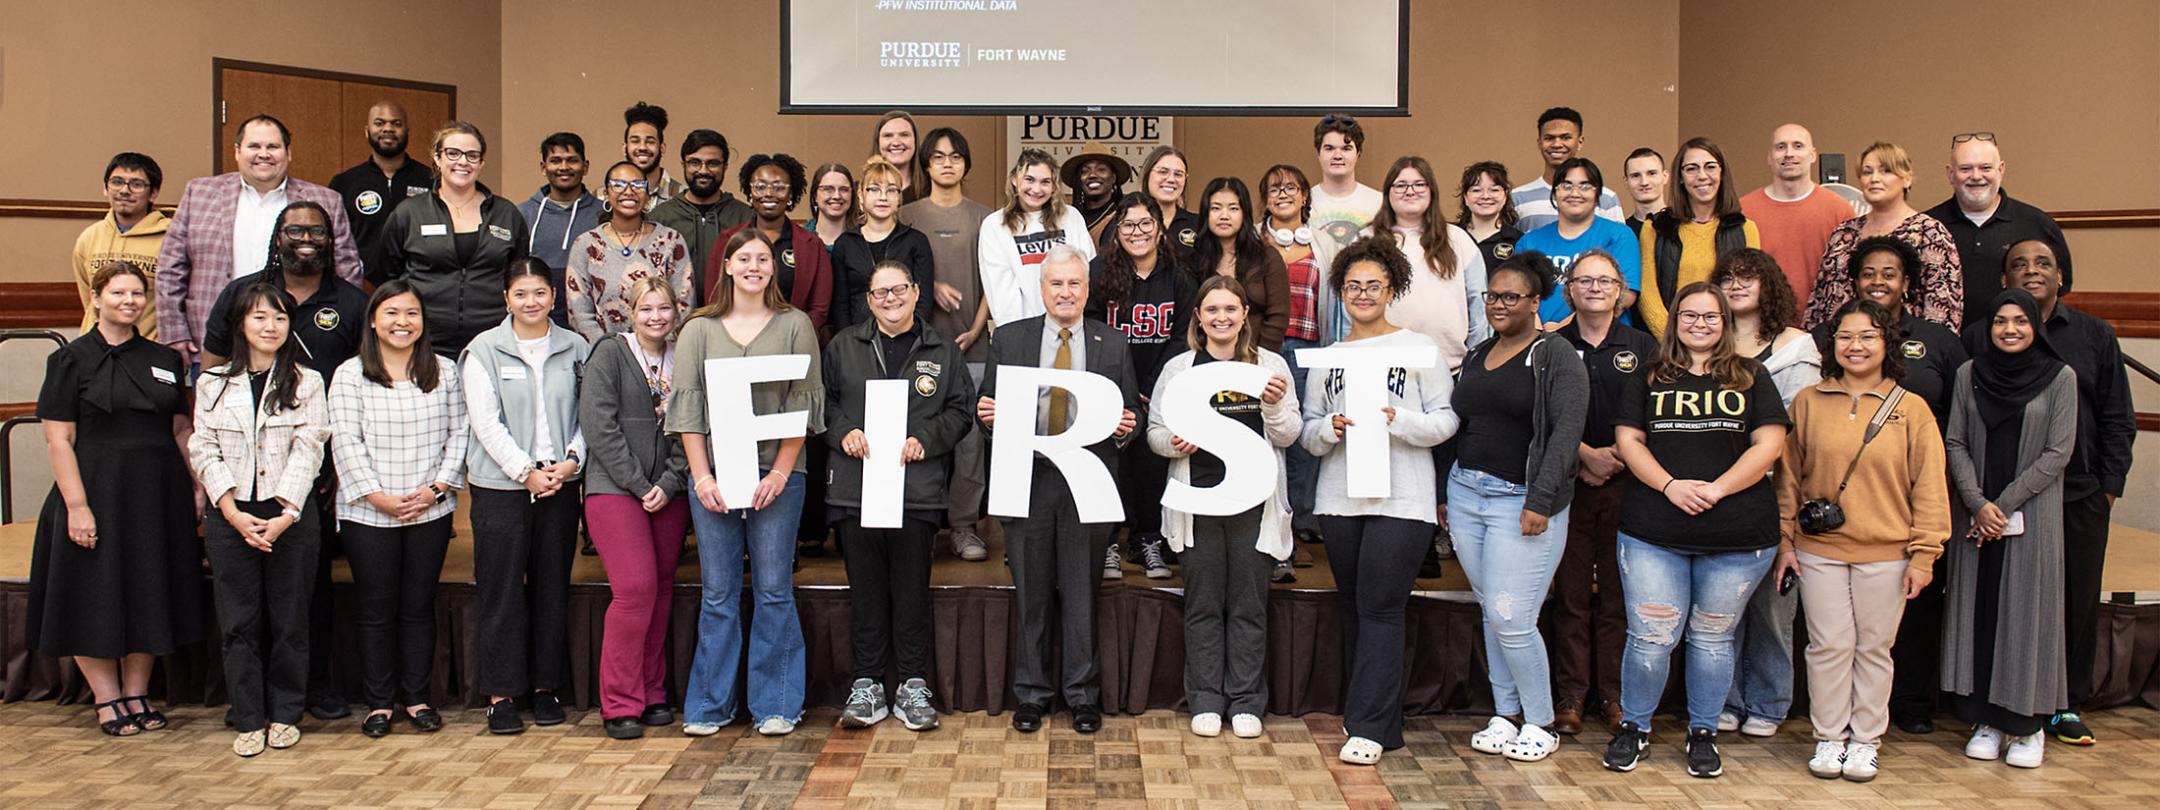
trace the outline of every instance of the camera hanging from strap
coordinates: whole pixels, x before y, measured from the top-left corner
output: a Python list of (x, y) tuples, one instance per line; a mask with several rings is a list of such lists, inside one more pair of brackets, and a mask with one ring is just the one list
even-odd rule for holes
[(1837, 491), (1830, 500), (1834, 504), (1839, 502), (1856, 468), (1860, 457), (1864, 452), (1866, 447), (1879, 433), (1884, 425), (1893, 413), (1907, 391), (1900, 386), (1893, 385), (1893, 389), (1878, 408), (1868, 425), (1864, 434), (1862, 446), (1848, 466), (1842, 478)]

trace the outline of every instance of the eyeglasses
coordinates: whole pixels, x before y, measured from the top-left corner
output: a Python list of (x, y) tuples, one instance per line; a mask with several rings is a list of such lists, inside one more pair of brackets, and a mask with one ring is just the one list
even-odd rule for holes
[(1415, 194), (1422, 193), (1428, 190), (1430, 185), (1423, 181), (1405, 181), (1391, 184), (1390, 189), (1394, 192), (1400, 194)]
[(861, 194), (867, 198), (884, 196), (888, 194), (899, 194), (902, 190), (898, 185), (869, 184), (862, 187)]
[(873, 288), (868, 291), (868, 295), (874, 300), (882, 300), (900, 297), (917, 286), (911, 282), (882, 288)]
[(1587, 182), (1583, 182), (1565, 181), (1554, 186), (1555, 191), (1565, 191), (1594, 192), (1599, 190), (1595, 184)]
[(1675, 314), (1680, 324), (1699, 324), (1711, 326), (1722, 324), (1723, 317), (1721, 313), (1689, 311), (1681, 311)]
[(1157, 227), (1157, 223), (1149, 218), (1148, 220), (1129, 220), (1119, 223), (1118, 229), (1120, 233), (1128, 234), (1141, 235), (1153, 232)]
[(939, 151), (928, 154), (928, 162), (933, 165), (948, 163), (965, 164), (967, 157), (958, 153)]
[(110, 177), (106, 182), (107, 187), (116, 191), (146, 191), (150, 186), (146, 180), (134, 178)]
[(764, 193), (786, 194), (791, 190), (787, 182), (757, 182), (750, 185), (750, 190), (753, 194)]
[(1841, 345), (1874, 345), (1883, 342), (1883, 335), (1881, 331), (1871, 330), (1858, 333), (1840, 332), (1833, 335), (1834, 342)]
[(685, 159), (684, 164), (686, 171), (693, 171), (703, 169), (708, 169), (717, 173), (724, 171), (727, 165), (727, 160), (707, 160)]
[(436, 150), (436, 155), (447, 163), (468, 162), (476, 164), (481, 163), (484, 158), (484, 150), (465, 150), (449, 147), (444, 147)]
[(1527, 299), (1533, 299), (1534, 296), (1513, 292), (1498, 292), (1486, 291), (1481, 294), (1485, 303), (1489, 305), (1497, 303), (1505, 308), (1513, 308)]
[(1580, 289), (1593, 290), (1604, 290), (1616, 288), (1622, 284), (1622, 280), (1618, 278), (1602, 276), (1591, 276), (1570, 279), (1567, 283)]
[(280, 231), (281, 235), (289, 240), (300, 240), (323, 241), (329, 239), (331, 232), (330, 226), (321, 225), (312, 226), (286, 225)]
[(1268, 197), (1278, 197), (1293, 198), (1304, 190), (1297, 185), (1293, 184), (1281, 184), (1264, 189)]
[(1953, 146), (1974, 140), (1992, 142), (1996, 141), (1995, 133), (1988, 131), (1980, 131), (1955, 134), (1952, 139)]
[(1744, 287), (1760, 280), (1753, 276), (1736, 274), (1727, 276), (1716, 282), (1716, 286), (1723, 288), (1733, 288)]
[(1389, 282), (1377, 280), (1366, 282), (1344, 282), (1344, 293), (1349, 296), (1372, 296), (1377, 297), (1389, 289)]
[(648, 182), (642, 179), (625, 180), (617, 179), (609, 179), (606, 183), (608, 189), (617, 191), (634, 190), (640, 192), (648, 191), (649, 186)]
[(844, 195), (851, 193), (852, 189), (846, 186), (824, 185), (820, 185), (816, 187), (816, 193), (820, 196)]

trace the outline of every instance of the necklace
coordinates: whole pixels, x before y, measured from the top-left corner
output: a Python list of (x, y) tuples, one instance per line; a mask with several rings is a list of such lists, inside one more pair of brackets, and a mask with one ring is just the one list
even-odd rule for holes
[(621, 245), (620, 252), (625, 259), (633, 256), (633, 248), (636, 238), (644, 233), (642, 223), (638, 230), (627, 236), (623, 235), (611, 221), (606, 229)]

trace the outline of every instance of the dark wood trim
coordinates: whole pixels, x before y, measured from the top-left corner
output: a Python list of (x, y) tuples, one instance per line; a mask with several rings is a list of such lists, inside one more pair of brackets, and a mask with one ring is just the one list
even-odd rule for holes
[[(110, 209), (106, 202), (94, 200), (20, 199), (0, 199), (0, 217), (95, 220), (104, 218)], [(177, 209), (172, 205), (158, 205), (156, 209), (169, 216)]]
[(225, 122), (220, 118), (220, 106), (223, 102), (222, 71), (227, 68), (340, 82), (356, 82), (432, 92), (445, 93), (448, 99), (448, 113), (451, 120), (457, 120), (457, 87), (453, 85), (257, 62), (219, 57), (212, 57), (212, 94), (210, 110), (212, 155), (210, 165), (215, 169), (221, 166), (227, 145), (222, 130)]
[(64, 334), (80, 324), (83, 315), (74, 281), (58, 282), (14, 282), (0, 283), (0, 328), (61, 328)]
[(2098, 210), (2077, 210), (2050, 212), (2050, 216), (2065, 230), (2076, 229), (2143, 228), (2160, 227), (2160, 209), (2102, 209)]
[(2065, 302), (2083, 311), (2110, 322), (2119, 337), (2138, 338), (2160, 338), (2160, 293), (2144, 292), (2072, 292), (2063, 296)]
[(20, 416), (34, 415), (36, 410), (36, 402), (24, 402), (22, 403), (0, 403), (0, 422)]
[(2160, 432), (2160, 413), (2144, 412), (2137, 412), (2136, 417), (2137, 429), (2141, 432)]

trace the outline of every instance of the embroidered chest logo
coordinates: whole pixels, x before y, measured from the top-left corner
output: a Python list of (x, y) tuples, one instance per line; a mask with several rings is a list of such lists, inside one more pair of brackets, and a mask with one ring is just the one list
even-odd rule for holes
[(1196, 243), (1196, 231), (1192, 228), (1182, 228), (1177, 233), (1177, 238), (1181, 245), (1188, 248), (1193, 247)]
[(917, 394), (924, 397), (933, 396), (937, 390), (937, 379), (929, 374), (919, 374), (914, 381), (914, 388)]
[(1504, 243), (1495, 246), (1494, 253), (1494, 258), (1504, 260), (1512, 256), (1515, 247), (1513, 243)]
[(781, 260), (783, 264), (790, 268), (794, 268), (796, 264), (795, 252), (792, 248), (788, 248), (781, 251)]
[(341, 317), (335, 309), (330, 307), (322, 307), (314, 313), (313, 321), (315, 326), (322, 331), (331, 331), (336, 329), (341, 321)]
[(1917, 360), (1925, 358), (1928, 352), (1926, 344), (1916, 339), (1910, 339), (1902, 342), (1901, 349), (1903, 358), (1909, 360)]
[(1614, 368), (1623, 373), (1633, 373), (1639, 366), (1639, 357), (1633, 350), (1623, 350), (1615, 355), (1613, 361)]
[(382, 209), (382, 195), (372, 190), (361, 192), (355, 200), (355, 208), (361, 215), (374, 215)]

